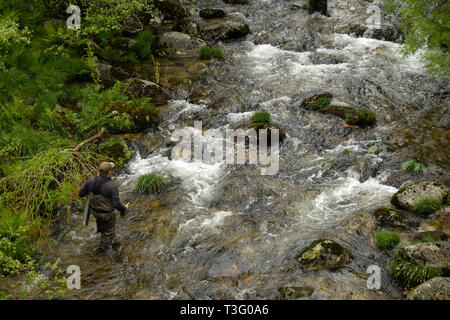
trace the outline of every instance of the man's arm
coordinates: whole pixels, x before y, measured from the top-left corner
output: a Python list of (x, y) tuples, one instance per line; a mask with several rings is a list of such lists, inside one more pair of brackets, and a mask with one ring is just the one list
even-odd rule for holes
[(82, 197), (84, 197), (88, 195), (91, 190), (92, 183), (94, 178), (92, 177), (90, 178), (89, 178), (81, 188), (79, 192), (79, 196)]
[(111, 199), (114, 206), (120, 213), (123, 216), (125, 214), (126, 208), (120, 201), (119, 195), (119, 191), (117, 187), (114, 183), (111, 183)]

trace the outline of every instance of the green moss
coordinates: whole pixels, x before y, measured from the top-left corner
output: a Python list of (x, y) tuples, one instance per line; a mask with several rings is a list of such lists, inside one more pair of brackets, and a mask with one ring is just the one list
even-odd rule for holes
[(365, 108), (361, 108), (356, 111), (357, 112), (348, 113), (345, 118), (345, 119), (348, 124), (355, 125), (366, 126), (373, 125), (376, 121), (376, 113)]
[(210, 59), (213, 57), (217, 59), (223, 59), (224, 57), (224, 55), (220, 48), (213, 48), (209, 46), (202, 46), (200, 50), (200, 57), (203, 59)]
[(339, 244), (331, 240), (325, 240), (316, 240), (309, 246), (305, 249), (299, 253), (297, 257), (302, 264), (304, 268), (309, 270), (330, 269), (334, 270), (343, 267), (352, 257), (350, 253), (343, 247)]
[(349, 149), (344, 149), (342, 152), (343, 155), (347, 155), (351, 153), (351, 150)]
[(264, 110), (262, 110), (254, 113), (250, 119), (252, 123), (269, 123), (270, 121), (271, 115), (268, 111)]
[(310, 109), (313, 110), (319, 110), (328, 105), (331, 103), (332, 99), (331, 97), (321, 97), (315, 101), (310, 105)]
[(443, 204), (441, 199), (433, 198), (429, 197), (431, 198), (424, 198), (419, 200), (415, 203), (414, 203), (412, 207), (412, 211), (423, 215), (427, 215), (432, 213), (442, 208)]
[(150, 173), (139, 177), (136, 184), (135, 190), (137, 193), (141, 193), (145, 194), (154, 193), (160, 192), (163, 187), (165, 184), (165, 179), (162, 177), (154, 173)]
[(383, 226), (385, 227), (390, 226), (399, 227), (397, 226), (402, 226), (402, 222), (404, 218), (404, 216), (401, 212), (394, 209), (388, 208), (379, 208), (374, 211), (374, 216), (376, 219), (379, 226)]
[(132, 155), (132, 151), (128, 149), (128, 148), (124, 140), (113, 137), (101, 143), (99, 147), (101, 154), (105, 155), (115, 162), (118, 167), (122, 166), (130, 159)]
[(441, 268), (424, 265), (420, 264), (416, 264), (406, 261), (399, 261), (395, 260), (390, 264), (391, 271), (395, 278), (399, 279), (402, 283), (402, 284), (408, 288), (411, 288), (420, 284), (434, 277), (441, 276), (443, 272)]
[(397, 245), (400, 241), (400, 239), (399, 235), (394, 232), (392, 232), (385, 230), (380, 230), (375, 233), (375, 236), (377, 244), (380, 248), (384, 249), (388, 249), (392, 248)]

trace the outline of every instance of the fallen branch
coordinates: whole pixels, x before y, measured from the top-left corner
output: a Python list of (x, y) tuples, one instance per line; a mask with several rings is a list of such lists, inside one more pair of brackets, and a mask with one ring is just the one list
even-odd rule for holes
[(100, 131), (98, 133), (91, 137), (79, 143), (76, 147), (72, 149), (67, 149), (59, 151), (62, 152), (78, 152), (85, 144), (90, 143), (102, 137), (107, 131), (108, 130), (104, 127), (102, 127)]

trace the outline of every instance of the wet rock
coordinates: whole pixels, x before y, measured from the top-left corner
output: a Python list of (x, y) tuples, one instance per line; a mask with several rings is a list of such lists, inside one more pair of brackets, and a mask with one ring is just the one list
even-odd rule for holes
[(328, 269), (335, 270), (344, 267), (351, 258), (352, 256), (349, 251), (339, 244), (331, 240), (317, 240), (313, 242), (310, 246), (305, 249), (298, 255), (298, 259), (302, 265), (303, 269), (311, 271), (312, 270)]
[(121, 166), (125, 164), (131, 157), (132, 153), (128, 148), (124, 140), (116, 138), (111, 138), (101, 143), (100, 143), (99, 147), (101, 154), (106, 156), (112, 159), (117, 166)]
[(428, 241), (432, 240), (433, 241), (446, 241), (448, 240), (448, 236), (445, 232), (441, 231), (427, 231), (423, 232), (419, 232), (414, 235), (414, 240)]
[(435, 277), (421, 284), (410, 291), (407, 295), (407, 300), (450, 300), (450, 277)]
[(192, 36), (197, 36), (200, 30), (200, 28), (199, 24), (195, 21), (189, 18), (185, 18), (176, 22), (176, 23), (172, 29), (174, 31), (180, 32), (188, 34)]
[(153, 5), (163, 14), (163, 19), (166, 20), (179, 20), (184, 18), (188, 16), (188, 14), (183, 6), (179, 0), (155, 0), (157, 1), (153, 1)]
[(396, 193), (392, 196), (391, 203), (397, 207), (402, 209), (411, 210), (416, 203), (420, 200), (427, 198), (433, 198), (438, 199), (444, 202), (448, 194), (448, 188), (443, 184), (435, 180), (430, 180), (426, 181), (422, 181), (406, 187), (402, 188)]
[(132, 123), (132, 127), (130, 130), (120, 129), (113, 127), (108, 127), (109, 131), (113, 133), (124, 133), (139, 132), (143, 132), (152, 127), (158, 125), (160, 120), (156, 110), (152, 110), (146, 106), (140, 104), (118, 101), (108, 101), (104, 105), (105, 110), (114, 114), (121, 114), (126, 113)]
[(150, 98), (152, 103), (156, 105), (164, 104), (170, 99), (170, 95), (167, 90), (161, 87), (157, 84), (150, 81), (134, 78), (126, 80), (129, 85), (127, 88), (127, 94), (134, 98)]
[(310, 110), (317, 110), (321, 109), (324, 105), (321, 106), (316, 103), (322, 99), (329, 99), (328, 103), (325, 105), (329, 105), (331, 103), (332, 95), (331, 93), (319, 90), (312, 90), (305, 93), (299, 95), (293, 98), (294, 100), (294, 105), (303, 108)]
[(222, 0), (225, 2), (223, 3), (232, 4), (249, 4), (250, 2), (250, 0)]
[(375, 210), (373, 214), (376, 220), (378, 225), (381, 227), (403, 227), (404, 225), (403, 221), (405, 217), (404, 213), (401, 212), (395, 209), (387, 208), (380, 208)]
[(152, 44), (152, 51), (157, 55), (161, 57), (194, 57), (199, 56), (200, 48), (208, 44), (205, 41), (187, 34), (175, 31), (174, 31), (161, 34), (157, 36)]
[(221, 22), (210, 24), (202, 28), (201, 32), (203, 39), (214, 40), (223, 40), (227, 39), (238, 38), (247, 35), (250, 31), (249, 27), (246, 23), (237, 21), (225, 21)]
[(395, 27), (391, 26), (382, 26), (381, 28), (375, 29), (376, 28), (369, 29), (369, 28), (364, 32), (363, 36), (369, 38), (386, 41), (396, 42), (400, 42), (403, 40), (403, 36)]
[(433, 267), (443, 268), (443, 271), (448, 273), (450, 269), (450, 242), (446, 241), (441, 241), (439, 242), (431, 242), (421, 243), (414, 245), (407, 246), (402, 248), (398, 251), (398, 259), (401, 260), (411, 262), (415, 264), (432, 266)]
[[(259, 146), (260, 133), (259, 130), (267, 130), (267, 145), (270, 146), (272, 137), (271, 133), (274, 129), (278, 130), (279, 136), (279, 142), (281, 143), (285, 140), (286, 136), (285, 131), (280, 128), (279, 127), (269, 123), (261, 122), (256, 122), (258, 123), (254, 123), (235, 129), (241, 129), (245, 131), (252, 129), (256, 130), (257, 138), (257, 142)], [(246, 143), (248, 143), (248, 138), (246, 138)]]
[(327, 0), (309, 0), (308, 13), (311, 14), (318, 12), (324, 15), (327, 15)]
[(220, 18), (224, 17), (226, 15), (224, 10), (220, 9), (207, 8), (205, 9), (201, 9), (199, 13), (200, 17), (207, 19)]
[(283, 287), (279, 289), (280, 297), (281, 300), (292, 300), (302, 298), (306, 298), (312, 295), (314, 291), (314, 287)]

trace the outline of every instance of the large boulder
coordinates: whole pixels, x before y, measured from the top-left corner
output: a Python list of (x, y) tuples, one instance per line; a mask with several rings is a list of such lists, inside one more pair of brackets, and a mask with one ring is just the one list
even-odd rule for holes
[(435, 277), (421, 284), (410, 291), (407, 295), (407, 299), (412, 300), (450, 300), (450, 277)]
[(179, 20), (184, 18), (188, 16), (188, 14), (183, 6), (179, 0), (155, 0), (154, 2), (153, 0), (153, 5), (162, 13), (164, 21), (165, 20)]
[(160, 121), (157, 111), (152, 109), (145, 105), (139, 104), (134, 102), (112, 101), (108, 101), (103, 105), (104, 109), (112, 114), (126, 114), (131, 122), (132, 124), (132, 128), (126, 131), (111, 127), (108, 127), (108, 130), (112, 133), (122, 133), (141, 132), (145, 132), (148, 128), (154, 127), (158, 125)]
[(373, 214), (377, 222), (378, 226), (383, 227), (403, 227), (404, 225), (405, 214), (402, 212), (398, 210), (390, 208), (380, 208), (375, 210)]
[(170, 95), (167, 90), (161, 87), (157, 84), (150, 81), (134, 78), (132, 78), (125, 81), (128, 83), (127, 94), (134, 98), (150, 98), (150, 100), (153, 104), (158, 105), (164, 104), (170, 99)]
[(426, 265), (432, 267), (442, 268), (445, 274), (450, 270), (450, 242), (446, 241), (440, 241), (438, 242), (431, 242), (421, 243), (404, 247), (399, 250), (397, 256), (399, 260), (406, 261), (416, 264), (422, 265)]
[(175, 31), (163, 33), (157, 36), (152, 44), (152, 51), (157, 55), (161, 57), (197, 57), (199, 54), (201, 47), (202, 47), (208, 44), (201, 39), (191, 36), (187, 34)]
[(438, 199), (445, 203), (448, 193), (448, 189), (446, 185), (437, 181), (434, 180), (422, 181), (400, 189), (397, 193), (394, 194), (390, 202), (397, 207), (402, 209), (411, 210), (420, 200), (433, 198), (434, 199)]
[(214, 40), (222, 40), (241, 37), (247, 35), (250, 31), (249, 27), (246, 23), (242, 22), (229, 20), (230, 21), (224, 21), (207, 25), (202, 28), (201, 32), (203, 39)]
[(303, 269), (308, 270), (313, 270), (328, 269), (335, 270), (345, 266), (352, 257), (349, 251), (339, 244), (331, 240), (324, 239), (315, 241), (310, 245), (298, 254), (298, 259), (302, 265)]

